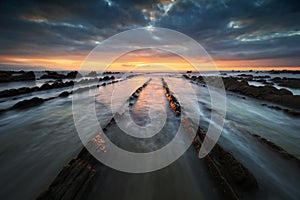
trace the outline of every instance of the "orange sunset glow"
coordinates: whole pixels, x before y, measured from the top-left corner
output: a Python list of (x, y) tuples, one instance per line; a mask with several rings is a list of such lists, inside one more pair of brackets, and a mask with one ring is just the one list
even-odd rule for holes
[[(174, 71), (172, 70), (180, 71), (195, 70), (195, 68), (186, 60), (177, 55), (171, 54), (162, 56), (149, 52), (146, 55), (144, 50), (140, 51), (135, 51), (124, 55), (120, 57), (108, 66), (106, 66), (106, 70), (115, 71), (126, 71), (130, 70), (145, 71)], [(58, 56), (60, 55), (39, 57), (31, 56), (0, 56), (1, 63), (11, 65), (19, 65), (37, 67), (35, 68), (43, 67), (47, 69), (60, 70), (78, 70), (84, 61), (85, 57), (89, 54), (77, 55)], [(248, 60), (231, 60), (213, 59), (213, 63), (204, 60), (199, 62), (197, 66), (199, 70), (212, 70), (212, 65), (215, 64), (217, 70), (223, 71), (224, 70), (269, 70), (273, 69), (280, 70), (286, 69), (287, 70), (297, 70), (299, 66), (288, 66), (283, 63), (285, 62), (278, 59), (270, 59)], [(89, 67), (84, 69), (90, 70), (104, 70), (104, 67), (98, 67), (100, 60), (88, 63)], [(113, 53), (109, 53), (105, 56), (112, 56)]]
[[(133, 69), (141, 71), (174, 71), (172, 70), (180, 71), (195, 70), (195, 68), (187, 61), (175, 55), (166, 57), (154, 56), (138, 56), (122, 56), (110, 65), (107, 69), (111, 71), (126, 71), (130, 69)], [(85, 59), (85, 55), (70, 55), (66, 56), (40, 57), (28, 56), (24, 57), (20, 56), (0, 56), (2, 64), (30, 66), (36, 67), (38, 69), (43, 66), (45, 69), (66, 70), (78, 70)], [(287, 70), (294, 70), (300, 68), (297, 66), (291, 66), (285, 65), (279, 61), (275, 59), (251, 60), (222, 60), (214, 59), (213, 61), (219, 71), (228, 70), (269, 70), (273, 69), (280, 70), (286, 69)], [(211, 70), (211, 68), (204, 63), (208, 63), (204, 61), (203, 62), (199, 61), (198, 66), (205, 71), (206, 70)], [(97, 69), (97, 67), (100, 62), (95, 62), (90, 64), (90, 70), (101, 70), (103, 69)], [(212, 66), (212, 63), (208, 64)]]

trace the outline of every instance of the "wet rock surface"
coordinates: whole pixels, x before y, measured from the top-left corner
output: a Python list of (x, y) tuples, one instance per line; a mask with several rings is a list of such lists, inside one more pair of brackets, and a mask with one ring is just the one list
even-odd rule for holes
[[(225, 199), (241, 199), (245, 194), (257, 189), (258, 188), (258, 184), (255, 178), (251, 172), (230, 153), (224, 149), (217, 143), (205, 158), (206, 163), (209, 171), (216, 181), (224, 195)], [(198, 153), (207, 134), (198, 126), (197, 133), (195, 137), (190, 134), (191, 128), (196, 127), (196, 126), (191, 119), (186, 118), (182, 120), (183, 126), (185, 130), (189, 137), (194, 137), (192, 143)], [(162, 79), (166, 95), (171, 93), (168, 88), (166, 82)], [(179, 110), (181, 110), (180, 104), (178, 104)], [(211, 140), (208, 135), (206, 139)], [(169, 101), (170, 105), (172, 104), (172, 101)]]
[(298, 70), (270, 70), (269, 73), (272, 74), (280, 74), (284, 73), (289, 74), (300, 74), (300, 71)]
[[(0, 114), (1, 114), (7, 111), (18, 109), (25, 109), (37, 106), (47, 101), (60, 97), (67, 97), (72, 94), (75, 93), (79, 93), (92, 89), (99, 87), (98, 83), (97, 85), (95, 85), (84, 87), (79, 88), (75, 90), (69, 91), (65, 91), (61, 92), (58, 96), (54, 97), (50, 97), (46, 99), (41, 98), (37, 97), (34, 97), (30, 99), (23, 100), (17, 103), (11, 107), (9, 108), (4, 109), (0, 109)], [(116, 83), (121, 81), (112, 81), (101, 86), (104, 86)], [(74, 81), (69, 81), (72, 82)]]
[(0, 82), (5, 82), (22, 81), (31, 81), (36, 79), (35, 75), (33, 71), (26, 72), (24, 71), (0, 71)]
[[(88, 83), (106, 81), (110, 80), (114, 80), (116, 78), (113, 76), (103, 76), (105, 77), (90, 79), (83, 79), (75, 83), (74, 81), (68, 81), (64, 82), (60, 79), (51, 84), (49, 83), (44, 83), (42, 86), (38, 87), (34, 87), (28, 88), (30, 87), (24, 87), (16, 89), (11, 89), (0, 91), (0, 98), (3, 98), (15, 96), (25, 94), (31, 93), (39, 91), (49, 90), (51, 89), (67, 87), (74, 86), (74, 84), (84, 84)], [(119, 81), (115, 81), (114, 83), (118, 82)]]
[(43, 75), (39, 78), (42, 79), (75, 79), (76, 77), (79, 78), (83, 76), (78, 72), (76, 71), (72, 71), (68, 73), (65, 75), (66, 74), (61, 74), (57, 72), (53, 71), (45, 71), (46, 74)]
[(12, 105), (11, 109), (24, 109), (36, 106), (41, 104), (45, 102), (45, 99), (40, 98), (36, 97), (34, 97), (34, 98), (26, 100), (21, 101), (17, 103), (13, 106)]
[[(208, 169), (217, 182), (221, 188), (226, 198), (231, 199), (238, 199), (242, 198), (245, 194), (257, 189), (258, 185), (256, 180), (252, 173), (242, 164), (230, 153), (224, 149), (217, 143), (205, 158), (204, 158), (208, 167)], [(198, 126), (197, 134), (193, 141), (193, 145), (196, 149), (198, 153), (199, 152), (203, 141), (205, 137), (210, 137), (199, 127)]]
[(36, 200), (50, 200), (48, 199), (58, 200), (62, 199), (65, 200), (84, 199), (86, 192), (88, 186), (94, 176), (96, 172), (96, 169), (94, 169), (93, 165), (98, 162), (84, 147), (77, 157), (78, 158), (73, 159), (66, 165), (63, 168), (51, 184), (46, 191), (41, 194)]
[(133, 106), (137, 100), (139, 96), (143, 89), (147, 87), (147, 86), (150, 82), (152, 80), (151, 78), (140, 87), (130, 96), (128, 100), (129, 104), (129, 106)]
[(283, 78), (277, 77), (272, 79), (273, 82), (278, 84), (280, 86), (287, 87), (291, 88), (300, 89), (300, 79), (298, 78)]
[(281, 106), (272, 105), (268, 105), (264, 103), (265, 104), (261, 104), (261, 105), (269, 108), (272, 109), (280, 111), (282, 111), (288, 115), (292, 116), (293, 117), (300, 117), (300, 112), (295, 111), (290, 109), (279, 107)]
[(176, 116), (180, 116), (181, 114), (181, 107), (178, 101), (174, 95), (173, 96), (173, 92), (171, 92), (167, 84), (163, 78), (162, 77), (163, 89), (165, 94), (170, 105), (170, 106), (174, 112), (175, 112)]
[(65, 91), (61, 93), (60, 92), (59, 97), (67, 97), (71, 94), (73, 93), (71, 92)]
[(0, 98), (10, 97), (24, 94), (31, 93), (39, 91), (49, 90), (52, 89), (66, 87), (75, 85), (73, 81), (69, 81), (63, 82), (60, 80), (57, 81), (51, 84), (47, 83), (44, 84), (40, 87), (34, 87), (28, 88), (30, 87), (24, 87), (16, 89), (11, 89), (5, 90), (0, 92)]
[(258, 140), (270, 148), (274, 151), (278, 153), (284, 157), (295, 162), (300, 166), (300, 160), (296, 157), (293, 155), (289, 153), (285, 150), (279, 146), (272, 142), (256, 134), (254, 134), (248, 133)]
[(93, 77), (98, 76), (97, 72), (95, 71), (91, 71), (90, 73), (85, 76), (89, 77)]
[[(272, 85), (258, 86), (249, 85), (247, 81), (243, 79), (239, 80), (238, 78), (232, 77), (222, 77), (224, 84), (226, 90), (238, 93), (244, 95), (252, 97), (258, 99), (264, 100), (282, 105), (287, 107), (296, 109), (300, 109), (300, 95), (293, 95), (293, 93), (286, 89), (278, 89)], [(205, 84), (204, 78), (200, 76), (198, 77), (194, 76), (192, 77), (186, 75), (182, 76), (187, 79)], [(211, 81), (209, 82), (213, 82), (216, 77), (205, 77)]]

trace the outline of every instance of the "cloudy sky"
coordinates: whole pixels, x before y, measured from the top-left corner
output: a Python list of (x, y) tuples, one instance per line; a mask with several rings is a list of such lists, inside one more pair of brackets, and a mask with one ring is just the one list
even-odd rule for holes
[(200, 43), (212, 57), (219, 69), (258, 68), (284, 68), (300, 66), (300, 0), (294, 0), (171, 0), (82, 0), (78, 1), (48, 0), (3, 0), (0, 5), (0, 63), (4, 66), (10, 66), (22, 65), (26, 70), (26, 66), (34, 66), (51, 68), (76, 69), (91, 50), (104, 40), (123, 31), (143, 27), (160, 27), (167, 28), (182, 32)]

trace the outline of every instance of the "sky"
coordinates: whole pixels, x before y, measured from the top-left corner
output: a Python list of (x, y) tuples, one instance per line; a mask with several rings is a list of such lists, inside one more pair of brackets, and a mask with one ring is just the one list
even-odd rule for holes
[[(86, 57), (94, 48), (105, 40), (119, 33), (136, 28), (144, 28), (160, 27), (175, 30), (187, 35), (201, 44), (211, 57), (219, 70), (244, 69), (300, 69), (300, 0), (294, 0), (164, 0), (82, 0), (78, 1), (48, 0), (2, 0), (0, 6), (0, 68), (45, 69), (77, 69)], [(136, 63), (143, 64), (155, 61), (160, 63), (160, 56), (156, 56), (156, 51), (152, 61), (141, 56), (135, 56), (134, 61), (130, 55), (119, 66), (120, 70), (126, 70), (127, 62), (132, 64)], [(175, 63), (170, 56), (169, 63)], [(146, 52), (139, 50), (136, 55)]]

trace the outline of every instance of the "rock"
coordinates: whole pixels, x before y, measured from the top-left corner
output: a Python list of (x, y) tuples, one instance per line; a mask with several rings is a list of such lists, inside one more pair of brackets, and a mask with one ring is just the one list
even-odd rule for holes
[[(278, 89), (272, 85), (272, 83), (265, 82), (265, 80), (261, 80), (267, 85), (263, 86), (257, 86), (249, 85), (247, 81), (248, 79), (243, 78), (231, 77), (222, 77), (225, 89), (234, 92), (259, 99), (265, 100), (282, 105), (287, 107), (296, 109), (300, 109), (300, 95), (295, 95), (290, 91), (286, 89)], [(300, 87), (300, 79), (294, 78), (285, 78), (281, 79), (280, 76), (272, 79), (274, 81), (283, 83), (284, 81), (287, 82), (295, 87)], [(199, 75), (198, 79), (196, 76), (189, 77), (188, 75), (183, 75), (183, 78), (197, 82), (204, 83), (203, 79)], [(217, 77), (212, 76), (208, 76), (204, 78), (207, 82), (207, 79), (212, 86), (214, 83), (214, 79)], [(291, 112), (290, 115), (298, 116), (297, 112)], [(260, 77), (269, 78), (269, 76), (257, 76)], [(239, 75), (242, 76), (249, 75), (244, 74)], [(219, 87), (216, 83), (214, 87)], [(289, 85), (285, 84), (286, 88)], [(167, 93), (169, 92), (165, 91)]]
[(58, 72), (52, 71), (44, 71), (47, 73), (43, 75), (39, 78), (44, 79), (62, 79), (66, 78), (66, 75), (57, 73)]
[(94, 71), (91, 71), (88, 75), (85, 76), (90, 77), (94, 77), (99, 75)]
[(66, 78), (74, 79), (77, 78), (81, 78), (82, 76), (83, 75), (76, 71), (73, 71), (69, 72), (66, 76)]
[(115, 78), (114, 76), (105, 76), (101, 79), (104, 80), (111, 80)]
[(61, 93), (60, 92), (59, 97), (68, 97), (71, 93), (67, 91), (65, 91)]
[(35, 75), (33, 71), (26, 72), (22, 71), (17, 72), (13, 71), (0, 71), (0, 82), (4, 82), (21, 81), (29, 81), (34, 80), (36, 79)]
[(255, 76), (252, 78), (259, 79), (263, 79), (270, 78), (272, 77), (267, 75), (265, 76)]
[(67, 73), (67, 75), (56, 73), (58, 72), (52, 71), (44, 71), (47, 73), (43, 75), (42, 74), (41, 79), (61, 79), (59, 80), (64, 79), (73, 79), (82, 77), (82, 76), (79, 72), (75, 71), (70, 71), (72, 72)]
[(272, 70), (268, 73), (275, 74), (287, 73), (290, 74), (300, 74), (300, 71), (298, 70), (280, 70), (282, 71), (278, 70)]
[(272, 70), (268, 72), (271, 74), (280, 74), (280, 71), (276, 70)]
[(46, 83), (44, 84), (39, 88), (42, 90), (44, 90), (51, 89), (51, 88), (50, 84)]
[(12, 81), (12, 77), (11, 72), (5, 71), (0, 71), (0, 82), (7, 82)]
[(246, 77), (249, 78), (253, 78), (255, 76), (248, 74), (239, 74), (238, 76)]
[(13, 106), (12, 105), (11, 109), (24, 109), (36, 106), (42, 104), (45, 100), (41, 98), (35, 97), (33, 98), (28, 100), (24, 100), (17, 103)]
[(300, 89), (300, 79), (294, 78), (287, 78), (279, 79), (276, 78), (272, 79), (274, 83), (276, 83), (280, 86), (287, 87), (291, 88)]
[(23, 88), (15, 89), (11, 89), (5, 90), (0, 92), (0, 98), (10, 97), (23, 94), (30, 93), (38, 90), (38, 87), (34, 87), (30, 88), (26, 87), (21, 87)]
[(162, 77), (163, 88), (168, 101), (170, 105), (170, 106), (175, 113), (176, 116), (180, 116), (181, 114), (181, 107), (178, 101), (175, 96), (174, 96), (172, 92), (170, 92), (170, 91), (167, 84)]
[(274, 151), (283, 156), (289, 159), (293, 160), (299, 164), (300, 164), (300, 160), (298, 158), (284, 150), (284, 149), (272, 142), (256, 134), (249, 134), (251, 135), (266, 145)]
[(121, 72), (117, 72), (108, 71), (104, 72), (102, 73), (104, 74), (119, 74)]
[(57, 88), (72, 86), (74, 85), (74, 81), (70, 81), (62, 82), (62, 80), (58, 80), (56, 81), (52, 84), (51, 85), (48, 83), (43, 84), (39, 89), (40, 90), (45, 90)]
[[(241, 163), (229, 152), (223, 149), (217, 142), (214, 147), (204, 159), (208, 167), (209, 171), (221, 188), (224, 193), (225, 199), (240, 199), (244, 194), (252, 191), (257, 189), (258, 185), (256, 180), (252, 173)], [(192, 143), (197, 151), (198, 153), (204, 140), (212, 140), (201, 128), (192, 122), (192, 120), (186, 118), (182, 120), (183, 128), (189, 133), (189, 128), (194, 127), (198, 127), (197, 134)]]
[(40, 200), (58, 199), (67, 200), (80, 199), (84, 199), (85, 193), (92, 179), (96, 175), (96, 171), (93, 167), (95, 160), (88, 152), (85, 148), (84, 148), (75, 159), (71, 160), (67, 165), (65, 165), (61, 171), (50, 185), (46, 191), (39, 195), (37, 199)]

